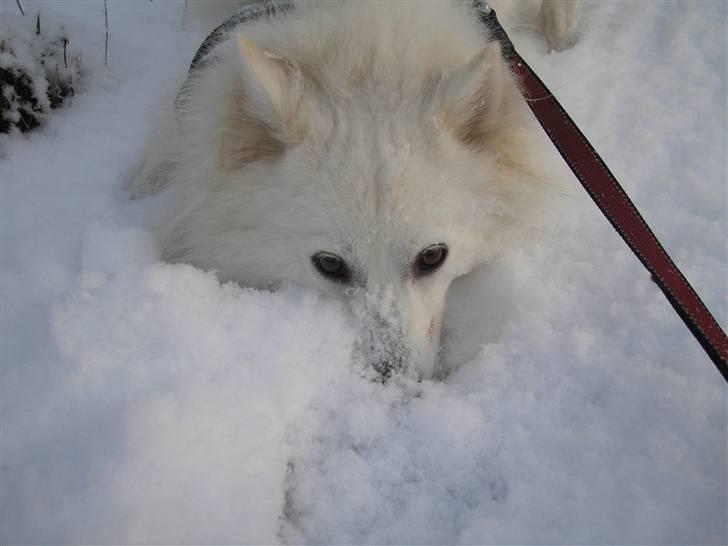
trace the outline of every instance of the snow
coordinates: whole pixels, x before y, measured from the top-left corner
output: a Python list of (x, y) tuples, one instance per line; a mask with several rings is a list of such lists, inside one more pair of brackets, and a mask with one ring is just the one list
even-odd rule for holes
[[(152, 230), (166, 197), (130, 202), (123, 188), (141, 164), (145, 140), (163, 95), (182, 76), (204, 34), (202, 21), (181, 2), (109, 2), (110, 65), (103, 68), (103, 4), (50, 0), (22, 3), (62, 22), (74, 47), (83, 51), (84, 85), (69, 107), (55, 111), (42, 131), (0, 140), (2, 268), (1, 537), (2, 543), (650, 543), (727, 543), (728, 481), (726, 388), (718, 373), (644, 271), (571, 176), (565, 176), (553, 224), (541, 241), (459, 286), (450, 306), (449, 355), (466, 362), (445, 381), (376, 383), (350, 361), (355, 329), (339, 305), (293, 287), (274, 294), (219, 284), (212, 273), (161, 262)], [(724, 327), (728, 321), (728, 262), (726, 194), (728, 9), (725, 3), (584, 3), (578, 43), (571, 50), (547, 55), (538, 35), (514, 34), (515, 45), (559, 97), (627, 189), (669, 251)]]

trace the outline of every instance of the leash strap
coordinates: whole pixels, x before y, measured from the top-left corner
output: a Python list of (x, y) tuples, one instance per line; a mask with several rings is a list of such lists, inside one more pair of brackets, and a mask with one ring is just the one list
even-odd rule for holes
[(500, 42), (503, 55), (518, 79), (526, 102), (556, 148), (589, 195), (632, 251), (651, 274), (653, 279), (677, 313), (704, 349), (728, 383), (728, 338), (690, 284), (669, 256), (622, 187), (580, 130), (555, 97), (517, 52), (502, 26), (498, 22), (495, 11), (482, 1), (478, 1), (476, 5), (481, 21), (491, 30), (492, 36)]

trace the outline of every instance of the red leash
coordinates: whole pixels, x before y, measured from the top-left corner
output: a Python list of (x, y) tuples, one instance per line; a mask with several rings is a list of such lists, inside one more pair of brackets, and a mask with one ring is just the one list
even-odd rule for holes
[(478, 2), (480, 17), (501, 45), (504, 58), (511, 64), (512, 71), (518, 78), (524, 98), (544, 130), (577, 178), (618, 233), (649, 272), (677, 313), (696, 338), (728, 383), (728, 338), (690, 284), (669, 256), (624, 190), (583, 134), (554, 96), (517, 52), (503, 29), (498, 22), (495, 12), (482, 2)]

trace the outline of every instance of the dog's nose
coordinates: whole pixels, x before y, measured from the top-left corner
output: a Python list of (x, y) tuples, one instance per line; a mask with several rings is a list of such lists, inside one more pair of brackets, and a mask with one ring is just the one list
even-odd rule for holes
[(406, 370), (410, 353), (401, 336), (396, 333), (396, 329), (391, 327), (381, 328), (376, 331), (364, 330), (361, 334), (357, 347), (359, 354), (367, 365), (374, 369), (380, 379), (384, 382), (395, 375), (402, 373)]
[(379, 361), (372, 363), (372, 366), (382, 380), (382, 381), (386, 381), (394, 375), (403, 372), (405, 368), (405, 359), (401, 357), (392, 357), (394, 358)]
[(410, 351), (405, 338), (398, 324), (393, 324), (378, 318), (370, 321), (368, 325), (362, 329), (356, 347), (357, 351), (367, 365), (372, 367), (377, 373), (379, 378), (384, 381), (395, 375), (405, 372), (410, 356)]
[(354, 314), (360, 323), (359, 337), (355, 346), (355, 351), (367, 366), (371, 366), (381, 380), (385, 381), (395, 375), (405, 372), (408, 366), (411, 355), (408, 337), (403, 329), (402, 318), (395, 298), (391, 289), (378, 289), (374, 288), (362, 293), (362, 297), (353, 302)]

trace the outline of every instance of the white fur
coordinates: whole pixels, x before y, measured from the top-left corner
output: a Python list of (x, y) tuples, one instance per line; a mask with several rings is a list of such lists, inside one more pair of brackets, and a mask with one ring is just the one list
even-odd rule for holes
[(578, 4), (576, 0), (489, 0), (488, 3), (496, 12), (500, 22), (508, 32), (526, 29), (536, 29), (544, 36), (548, 50), (563, 50), (573, 45), (577, 38)]
[[(217, 271), (221, 279), (263, 288), (290, 281), (350, 301), (355, 314), (368, 323), (360, 345), (371, 358), (391, 362), (410, 360), (421, 377), (431, 377), (436, 364), (444, 303), (451, 282), (517, 243), (532, 222), (544, 194), (533, 137), (538, 131), (498, 51), (470, 9), (460, 2), (388, 2), (302, 3), (291, 12), (247, 25), (216, 49), (221, 60), (200, 72), (185, 92), (175, 119), (168, 120), (132, 190), (137, 197), (168, 185), (176, 194), (176, 210), (166, 223), (162, 239), (165, 258)], [(327, 280), (313, 267), (311, 256), (324, 250), (343, 257), (354, 271), (351, 287)], [(426, 277), (414, 278), (411, 267), (418, 253), (432, 243), (447, 243), (450, 255), (439, 270)]]

